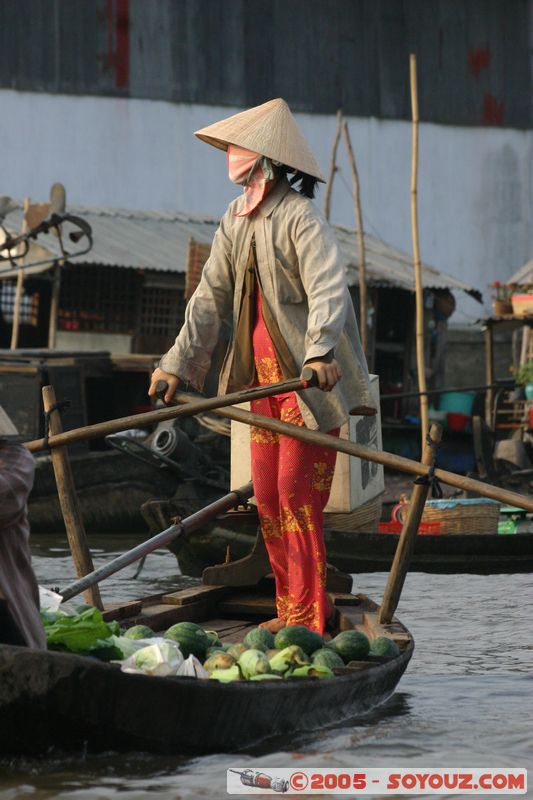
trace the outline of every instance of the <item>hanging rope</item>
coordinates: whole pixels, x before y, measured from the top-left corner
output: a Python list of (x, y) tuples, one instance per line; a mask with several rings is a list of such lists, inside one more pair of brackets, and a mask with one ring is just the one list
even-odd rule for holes
[(438, 448), (438, 444), (432, 440), (429, 432), (426, 436), (426, 444), (433, 450), (433, 462), (426, 475), (417, 477), (414, 482), (415, 484), (428, 486), (431, 491), (432, 497), (436, 499), (442, 499), (443, 495), (443, 490), (435, 474), (435, 465)]
[(51, 406), (49, 410), (44, 412), (44, 438), (43, 449), (50, 449), (48, 442), (50, 434), (50, 417), (52, 413), (56, 410), (60, 412), (68, 408), (71, 404), (69, 400), (65, 400), (61, 401), (57, 401)]

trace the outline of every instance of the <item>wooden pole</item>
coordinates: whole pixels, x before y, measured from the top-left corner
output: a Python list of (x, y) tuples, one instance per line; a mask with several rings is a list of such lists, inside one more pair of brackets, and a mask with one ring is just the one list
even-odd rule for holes
[[(426, 392), (424, 329), (424, 299), (422, 282), (418, 227), (417, 189), (418, 171), (418, 130), (419, 124), (416, 55), (410, 54), (410, 74), (412, 121), (412, 161), (411, 184), (411, 211), (413, 250), (416, 294), (416, 347), (418, 382), (419, 392)], [(420, 406), (422, 445), (423, 451), (428, 430), (428, 403), (427, 396), (421, 395)]]
[[(378, 623), (383, 624), (389, 624), (392, 620), (398, 604), (411, 559), (418, 530), (422, 516), (429, 489), (429, 484), (414, 484), (406, 517), (396, 550), (378, 616)], [(441, 439), (442, 431), (440, 425), (432, 424), (429, 436), (433, 445), (426, 441), (421, 461), (429, 468), (435, 464), (436, 448)]]
[(491, 429), (494, 423), (493, 416), (494, 394), (494, 359), (493, 336), (493, 326), (488, 322), (483, 329), (485, 344), (485, 371), (486, 383), (488, 388), (486, 392), (485, 401), (485, 422)]
[[(326, 434), (237, 408), (220, 408), (212, 411), (215, 415), (288, 436), (304, 442), (330, 448), (342, 453), (383, 465), (388, 468), (419, 476), (425, 476), (428, 470), (427, 466), (419, 462), (400, 456)], [(533, 512), (533, 498), (438, 468), (435, 468), (435, 477), (441, 482), (462, 490), (495, 500), (505, 505), (512, 505)], [(188, 404), (192, 402), (190, 395), (178, 392), (175, 397), (178, 402)]]
[(340, 139), (342, 123), (342, 110), (338, 109), (336, 117), (336, 131), (332, 148), (330, 160), (330, 165), (327, 183), (326, 182), (324, 201), (324, 216), (329, 222), (330, 216), (330, 207), (333, 182), (336, 170), (336, 158), (339, 140)]
[[(24, 270), (20, 269), (17, 275), (17, 280), (13, 316), (10, 349), (13, 350), (17, 348), (18, 344), (20, 317), (20, 312), (22, 296), (24, 276)], [(28, 231), (28, 225), (26, 216), (30, 203), (30, 198), (25, 198), (23, 202), (23, 210), (24, 214), (21, 229), (21, 233), (24, 233)]]
[[(78, 577), (82, 578), (94, 569), (77, 497), (68, 453), (65, 447), (57, 447), (51, 450), (51, 456), (60, 504), (62, 512), (71, 553)], [(60, 415), (57, 409), (53, 410), (56, 403), (55, 393), (52, 386), (44, 386), (42, 392), (44, 409), (49, 416), (49, 430), (52, 435), (60, 434), (63, 430)], [(86, 601), (100, 609), (103, 608), (98, 587), (94, 586), (87, 589), (84, 595)]]
[(283, 393), (300, 391), (316, 385), (316, 373), (309, 367), (304, 367), (300, 378), (291, 379), (276, 383), (241, 391), (218, 397), (202, 398), (194, 395), (189, 397), (194, 403), (194, 408), (178, 407), (171, 407), (129, 416), (95, 424), (59, 433), (50, 437), (47, 443), (44, 439), (33, 440), (24, 444), (29, 451), (36, 452), (47, 446), (51, 448), (62, 445), (66, 445), (101, 437), (131, 428), (155, 424), (170, 419), (198, 414), (221, 406), (232, 405), (272, 396)]
[(61, 279), (61, 269), (64, 264), (63, 260), (56, 263), (53, 269), (53, 275), (52, 290), (50, 308), (48, 342), (48, 349), (54, 349), (56, 345), (57, 327)]
[(355, 209), (356, 233), (357, 234), (359, 257), (359, 302), (361, 342), (363, 351), (367, 356), (367, 294), (366, 261), (364, 234), (360, 194), (360, 187), (358, 173), (347, 122), (344, 122), (343, 131), (345, 142), (351, 168), (352, 174)]

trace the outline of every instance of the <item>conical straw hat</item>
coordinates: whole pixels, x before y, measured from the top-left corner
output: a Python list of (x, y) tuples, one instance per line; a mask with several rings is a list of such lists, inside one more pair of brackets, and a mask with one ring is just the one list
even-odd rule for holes
[(312, 176), (325, 183), (317, 163), (309, 146), (298, 129), (296, 122), (286, 102), (282, 99), (278, 98), (237, 114), (196, 131), (195, 135), (202, 140), (222, 150), (227, 150), (229, 144), (240, 146)]
[(1, 405), (0, 408), (0, 439), (10, 438), (18, 436), (18, 431), (17, 429), (8, 415), (5, 411)]

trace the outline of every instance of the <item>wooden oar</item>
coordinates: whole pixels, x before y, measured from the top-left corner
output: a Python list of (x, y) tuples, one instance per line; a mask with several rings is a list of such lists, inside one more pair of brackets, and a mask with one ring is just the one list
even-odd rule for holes
[[(430, 486), (430, 481), (423, 483), (415, 483), (408, 506), (406, 518), (404, 522), (389, 575), (383, 598), (378, 615), (378, 623), (383, 624), (391, 623), (399, 601), (411, 559)], [(425, 445), (421, 461), (429, 468), (434, 467), (437, 447), (441, 440), (442, 430), (440, 426), (432, 423), (429, 434), (429, 438)]]
[[(349, 455), (383, 465), (388, 468), (419, 476), (427, 475), (428, 467), (421, 463), (395, 454), (376, 450), (370, 447), (303, 427), (298, 426), (265, 416), (235, 408), (221, 408), (213, 411), (216, 415), (294, 438), (304, 442), (330, 448)], [(472, 493), (495, 500), (503, 504), (514, 506), (533, 512), (533, 499), (520, 494), (445, 470), (436, 467), (434, 475), (441, 482)], [(176, 401), (183, 404), (191, 404), (195, 401), (186, 393), (178, 392), (175, 396)]]
[(81, 593), (157, 549), (167, 544), (174, 539), (194, 531), (217, 515), (246, 502), (253, 494), (253, 487), (251, 482), (244, 486), (227, 494), (200, 510), (194, 513), (177, 524), (173, 525), (137, 546), (71, 584), (59, 592), (64, 602)]
[(54, 436), (50, 436), (47, 441), (43, 438), (24, 443), (31, 452), (36, 452), (45, 448), (72, 444), (76, 442), (97, 438), (135, 427), (141, 427), (178, 417), (195, 415), (218, 408), (272, 396), (283, 393), (301, 391), (316, 385), (316, 374), (310, 367), (304, 367), (301, 377), (284, 381), (278, 383), (245, 390), (225, 395), (208, 398), (193, 396), (189, 398), (192, 402), (191, 406), (173, 406), (116, 419), (70, 430)]

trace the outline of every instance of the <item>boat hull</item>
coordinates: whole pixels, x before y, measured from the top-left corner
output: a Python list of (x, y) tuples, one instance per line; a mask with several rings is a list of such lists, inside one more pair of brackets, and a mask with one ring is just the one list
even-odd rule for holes
[(21, 648), (5, 647), (0, 650), (0, 750), (6, 754), (41, 755), (52, 745), (65, 750), (87, 748), (92, 751), (113, 750), (142, 750), (151, 752), (196, 754), (241, 751), (275, 737), (336, 725), (354, 718), (385, 701), (393, 692), (411, 657), (412, 649), (410, 645), (398, 658), (364, 671), (327, 681), (307, 680), (225, 684), (188, 678), (157, 678), (123, 673), (116, 667), (85, 658), (59, 653), (39, 653)]
[[(533, 533), (503, 534), (454, 534), (417, 535), (409, 571), (448, 574), (505, 574), (533, 572)], [(209, 530), (196, 532), (173, 548), (183, 573), (199, 577), (205, 568), (214, 563), (222, 563), (225, 559), (228, 546), (232, 561), (249, 554), (255, 540), (256, 526), (248, 524), (240, 526), (234, 516), (227, 524), (221, 519)], [(349, 574), (386, 571), (390, 569), (399, 539), (399, 534), (334, 530), (326, 528), (325, 537), (328, 563)]]

